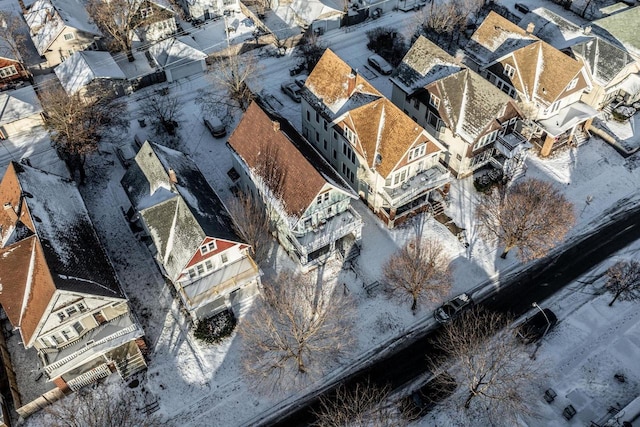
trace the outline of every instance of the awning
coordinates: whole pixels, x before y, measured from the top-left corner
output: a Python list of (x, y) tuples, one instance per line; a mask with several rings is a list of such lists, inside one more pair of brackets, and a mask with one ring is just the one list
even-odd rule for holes
[(547, 119), (537, 121), (539, 125), (550, 135), (556, 137), (561, 135), (576, 125), (596, 116), (598, 113), (595, 109), (584, 103), (579, 101), (560, 110), (553, 116)]

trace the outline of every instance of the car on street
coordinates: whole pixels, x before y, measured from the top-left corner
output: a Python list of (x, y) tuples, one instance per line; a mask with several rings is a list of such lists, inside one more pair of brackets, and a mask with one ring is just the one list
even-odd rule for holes
[(557, 317), (550, 309), (545, 308), (543, 309), (537, 309), (535, 314), (527, 319), (516, 328), (516, 336), (522, 343), (527, 344), (536, 342), (542, 338), (557, 322)]
[(408, 396), (401, 400), (400, 409), (403, 416), (409, 420), (413, 421), (424, 416), (429, 412), (434, 409), (436, 405), (452, 395), (455, 391), (457, 387), (455, 380), (449, 373), (445, 372), (434, 377), (419, 389), (415, 391)]
[(281, 90), (294, 101), (300, 103), (301, 101), (301, 88), (294, 82), (286, 82), (288, 83), (283, 83), (281, 86)]
[(393, 70), (392, 66), (378, 54), (375, 54), (368, 57), (368, 63), (379, 72), (382, 74), (387, 75), (391, 74)]
[(473, 304), (473, 302), (469, 295), (464, 293), (457, 296), (451, 300), (445, 303), (434, 311), (434, 316), (437, 321), (444, 324), (449, 322), (459, 315), (463, 310), (470, 308)]
[(520, 3), (515, 3), (515, 5), (514, 6), (516, 10), (524, 14), (526, 14), (530, 12), (530, 11), (529, 7), (524, 4)]
[(218, 117), (214, 116), (209, 116), (204, 119), (204, 123), (207, 128), (212, 135), (212, 136), (216, 138), (220, 138), (226, 135), (226, 128), (222, 122)]

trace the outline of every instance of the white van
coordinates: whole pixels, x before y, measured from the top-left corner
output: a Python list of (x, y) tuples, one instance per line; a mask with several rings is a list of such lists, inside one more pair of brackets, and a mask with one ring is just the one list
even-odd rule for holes
[(223, 123), (218, 117), (214, 116), (209, 116), (204, 119), (204, 123), (212, 135), (216, 138), (222, 137), (226, 135), (226, 129)]

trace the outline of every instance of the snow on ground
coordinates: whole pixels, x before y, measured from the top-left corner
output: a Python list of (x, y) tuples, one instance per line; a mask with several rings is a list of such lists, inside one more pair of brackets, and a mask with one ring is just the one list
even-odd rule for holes
[(23, 159), (28, 159), (32, 166), (36, 167), (42, 170), (64, 176), (69, 174), (57, 155), (56, 151), (51, 145), (51, 141), (48, 133), (41, 125), (33, 128), (14, 134), (11, 137), (0, 142), (0, 170), (4, 171), (7, 165), (12, 161), (20, 162)]
[(620, 122), (612, 118), (602, 123), (602, 127), (606, 128), (609, 132), (616, 136), (618, 141), (627, 151), (632, 152), (635, 150), (640, 150), (640, 112), (636, 112), (630, 119), (624, 122)]

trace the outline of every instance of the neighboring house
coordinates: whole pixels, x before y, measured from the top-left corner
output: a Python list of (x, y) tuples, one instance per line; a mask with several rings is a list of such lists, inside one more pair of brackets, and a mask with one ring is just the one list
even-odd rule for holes
[(155, 61), (157, 65), (163, 69), (169, 82), (199, 74), (204, 72), (207, 68), (205, 60), (207, 55), (201, 51), (193, 39), (187, 36), (183, 36), (164, 40), (151, 46), (149, 52)]
[(221, 17), (227, 11), (232, 11), (236, 12), (240, 11), (240, 0), (176, 0), (189, 18), (200, 21), (205, 21)]
[(112, 92), (114, 96), (122, 96), (129, 92), (129, 86), (127, 78), (109, 52), (101, 51), (83, 51), (75, 53), (63, 63), (55, 67), (54, 71), (68, 95), (72, 95), (78, 92), (84, 95), (91, 96), (91, 90), (97, 87), (103, 93)]
[(99, 30), (88, 14), (82, 2), (78, 0), (36, 0), (24, 16), (30, 30), (30, 34), (37, 51), (47, 62), (50, 67), (56, 66), (71, 56), (74, 52), (86, 50), (94, 50), (98, 48), (98, 43), (102, 36)]
[(272, 221), (279, 241), (283, 248), (306, 269), (313, 267), (338, 253), (345, 259), (358, 255), (360, 246), (362, 223), (360, 216), (351, 206), (351, 201), (358, 198), (347, 184), (299, 133), (288, 121), (272, 112), (268, 112), (254, 101), (248, 108), (228, 142), (232, 150), (234, 167), (239, 173), (241, 190), (259, 196)]
[(579, 144), (588, 138), (587, 132), (593, 119), (597, 114), (596, 110), (580, 100), (584, 91), (591, 91), (591, 87), (586, 68), (581, 62), (567, 55), (533, 35), (534, 27), (532, 23), (526, 30), (521, 28), (494, 12), (490, 12), (472, 36), (466, 48), (469, 59), (474, 62), (467, 64), (477, 68), (480, 74), (510, 96), (519, 101), (524, 115), (530, 120), (526, 136), (540, 148), (541, 156), (546, 156), (556, 149), (567, 144)]
[[(75, 391), (115, 372), (124, 378), (145, 368), (146, 364), (140, 348), (144, 348), (143, 332), (130, 311), (127, 299), (120, 286), (114, 270), (97, 236), (79, 191), (71, 181), (12, 161), (0, 184), (0, 201), (3, 207), (0, 213), (0, 281), (2, 288), (0, 303), (12, 326), (19, 331), (25, 353), (16, 357), (28, 357), (28, 351), (36, 351), (39, 361), (40, 373), (15, 372), (38, 381), (41, 375), (54, 384), (53, 396)], [(41, 408), (26, 401), (17, 410), (23, 417)], [(21, 390), (21, 394), (30, 394), (31, 390)], [(46, 406), (47, 401), (43, 399), (41, 405)]]
[(29, 85), (19, 89), (4, 92), (0, 92), (0, 139), (5, 139), (20, 133), (26, 132), (36, 126), (40, 126), (44, 124), (42, 115), (43, 110), (33, 87)]
[(450, 173), (438, 162), (444, 147), (370, 84), (331, 50), (327, 50), (307, 79), (302, 94), (302, 129), (305, 136), (380, 218), (390, 227), (397, 225), (415, 213), (430, 208), (429, 198), (432, 192), (450, 181)]
[(230, 307), (238, 318), (258, 291), (260, 280), (259, 270), (248, 253), (249, 246), (236, 234), (234, 224), (225, 206), (194, 163), (183, 153), (147, 141), (143, 145), (122, 180), (122, 185), (152, 242), (151, 249), (164, 275), (173, 283), (186, 309), (194, 320), (206, 318)]
[(577, 59), (585, 65), (592, 90), (583, 92), (581, 100), (594, 108), (599, 110), (619, 96), (629, 104), (635, 102), (640, 96), (640, 61), (627, 52), (624, 47), (618, 46), (604, 38), (594, 34), (590, 26), (581, 28), (562, 17), (544, 8), (537, 8), (525, 16), (519, 25), (523, 28), (533, 28), (533, 34), (556, 48)]
[(8, 85), (17, 81), (26, 80), (29, 78), (29, 73), (24, 65), (20, 54), (11, 46), (16, 44), (11, 41), (11, 42), (4, 39), (0, 39), (0, 89), (5, 89)]
[(421, 35), (406, 54), (393, 77), (392, 101), (443, 145), (447, 150), (441, 154), (441, 159), (458, 178), (466, 176), (489, 163), (508, 169), (507, 174), (515, 173), (514, 168), (524, 161), (525, 150), (529, 145), (526, 140), (519, 132), (521, 128), (521, 114), (514, 100), (476, 73), (463, 66), (453, 57)]
[(144, 42), (155, 42), (169, 37), (177, 33), (177, 24), (175, 18), (175, 14), (169, 2), (164, 0), (158, 0), (154, 1), (148, 0), (142, 0), (138, 8), (139, 19), (144, 20), (144, 25), (135, 25), (136, 29), (135, 31), (140, 40)]
[(606, 17), (592, 21), (592, 26), (593, 32), (597, 34), (622, 48), (636, 59), (640, 61), (640, 33), (638, 30), (638, 24), (640, 21), (640, 7), (637, 6), (626, 9)]

